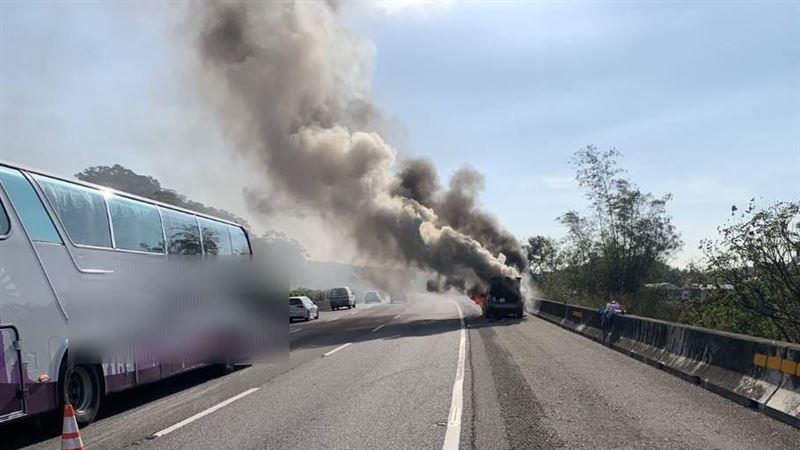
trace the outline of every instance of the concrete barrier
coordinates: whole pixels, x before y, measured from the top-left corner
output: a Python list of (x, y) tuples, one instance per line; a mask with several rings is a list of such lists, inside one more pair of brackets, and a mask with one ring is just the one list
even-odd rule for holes
[(669, 343), (671, 329), (666, 322), (652, 321), (640, 321), (630, 316), (621, 315), (614, 318), (611, 328), (609, 342), (615, 348), (639, 360), (663, 369), (662, 360)]
[(588, 308), (575, 305), (567, 305), (565, 308), (565, 313), (564, 326), (575, 331), (591, 338), (599, 342), (603, 342), (605, 337), (604, 332), (601, 326), (601, 319), (598, 311)]
[(609, 346), (623, 353), (694, 383), (746, 406), (756, 408), (773, 417), (800, 428), (800, 346), (786, 343), (629, 315), (617, 315), (609, 326), (601, 326), (599, 311), (588, 308), (544, 300), (535, 300), (532, 304), (532, 313), (556, 324)]
[(537, 310), (540, 316), (552, 322), (560, 324), (563, 322), (566, 314), (566, 305), (560, 303), (539, 301), (537, 300), (534, 304), (534, 309)]
[(800, 346), (796, 345), (787, 345), (785, 356), (781, 361), (780, 368), (782, 379), (778, 389), (764, 405), (764, 412), (769, 415), (783, 420), (783, 416), (788, 416), (791, 422), (795, 427), (800, 428)]

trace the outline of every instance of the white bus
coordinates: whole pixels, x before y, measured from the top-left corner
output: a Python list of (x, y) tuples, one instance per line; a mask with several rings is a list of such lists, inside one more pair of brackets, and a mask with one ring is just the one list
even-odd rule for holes
[[(0, 423), (60, 408), (66, 402), (73, 404), (79, 423), (87, 423), (94, 419), (104, 395), (161, 379), (199, 366), (199, 358), (177, 364), (173, 361), (143, 360), (125, 354), (110, 362), (107, 358), (85, 363), (68, 356), (70, 351), (69, 326), (84, 302), (101, 302), (105, 299), (127, 295), (108, 284), (118, 273), (136, 273), (136, 269), (179, 258), (205, 260), (224, 255), (252, 255), (246, 230), (238, 224), (87, 183), (72, 181), (7, 163), (0, 163)], [(144, 284), (147, 280), (132, 280)]]

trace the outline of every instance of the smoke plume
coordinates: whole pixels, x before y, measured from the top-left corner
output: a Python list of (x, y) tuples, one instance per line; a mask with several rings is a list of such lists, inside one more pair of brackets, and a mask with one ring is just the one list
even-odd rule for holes
[[(516, 276), (524, 265), (524, 256), (517, 241), (500, 227), (496, 220), (478, 208), (477, 197), (483, 187), (483, 177), (473, 169), (463, 168), (451, 179), (448, 190), (441, 189), (435, 167), (425, 159), (407, 160), (395, 174), (396, 152), (379, 134), (386, 122), (379, 109), (369, 100), (373, 53), (372, 44), (351, 34), (338, 23), (335, 2), (209, 2), (198, 5), (196, 37), (203, 70), (198, 75), (203, 95), (218, 112), (226, 133), (236, 149), (256, 163), (276, 192), (300, 207), (312, 209), (326, 221), (350, 235), (360, 253), (373, 260), (414, 267), (438, 274), (427, 286), (434, 291), (451, 287), (463, 291), (478, 288), (496, 275)], [(252, 190), (247, 194), (252, 206), (269, 212), (277, 202), (273, 195), (259, 198)]]
[(408, 160), (398, 175), (399, 187), (394, 190), (395, 194), (409, 198), (435, 210), (440, 221), (475, 239), (494, 254), (503, 254), (506, 258), (505, 263), (521, 271), (525, 267), (526, 259), (516, 238), (501, 228), (494, 217), (479, 209), (478, 204), (479, 193), (484, 189), (484, 176), (473, 168), (466, 166), (458, 170), (451, 178), (448, 191), (441, 192), (435, 167), (429, 161), (422, 159)]

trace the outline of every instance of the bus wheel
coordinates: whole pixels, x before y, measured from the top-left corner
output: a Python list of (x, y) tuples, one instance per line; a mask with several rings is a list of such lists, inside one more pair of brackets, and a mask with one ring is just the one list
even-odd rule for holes
[(77, 366), (70, 366), (66, 369), (61, 386), (62, 402), (71, 404), (75, 412), (77, 422), (81, 425), (85, 425), (93, 421), (96, 416), (99, 409), (102, 395), (101, 390), (102, 385), (97, 370), (90, 366), (79, 365)]
[(215, 364), (215, 366), (219, 376), (224, 376), (234, 372), (236, 369), (235, 365), (232, 363), (229, 362), (225, 363), (221, 363)]

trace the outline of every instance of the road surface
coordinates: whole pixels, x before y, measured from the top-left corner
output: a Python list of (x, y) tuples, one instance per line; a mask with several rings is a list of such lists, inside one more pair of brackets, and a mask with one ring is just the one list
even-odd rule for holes
[[(582, 449), (621, 448), (800, 449), (800, 431), (533, 316), (517, 319), (484, 320), (470, 301), (456, 296), (418, 294), (407, 304), (360, 305), (356, 310), (322, 311), (320, 320), (290, 325), (290, 363), (279, 366), (255, 365), (221, 377), (205, 369), (109, 398), (99, 421), (81, 430), (84, 443), (92, 449), (133, 447), (145, 449), (222, 448), (267, 449), (299, 448), (304, 449), (441, 449), (446, 444), (466, 449), (557, 448)], [(11, 448), (60, 449), (57, 432), (44, 432), (37, 421), (32, 420), (0, 428), (0, 446)], [(464, 327), (458, 315), (463, 310)]]

